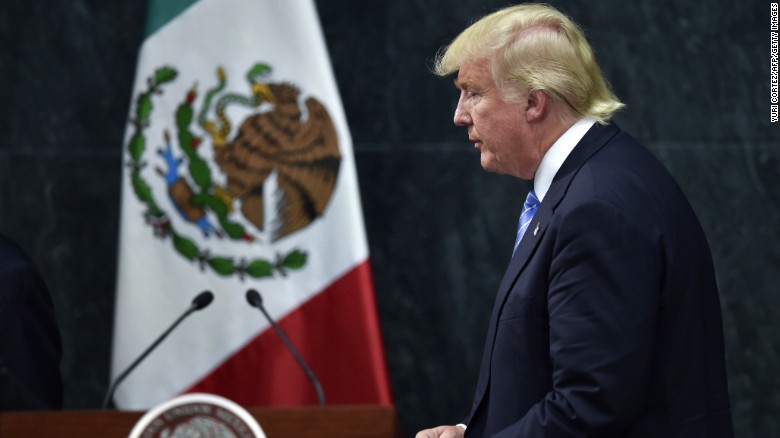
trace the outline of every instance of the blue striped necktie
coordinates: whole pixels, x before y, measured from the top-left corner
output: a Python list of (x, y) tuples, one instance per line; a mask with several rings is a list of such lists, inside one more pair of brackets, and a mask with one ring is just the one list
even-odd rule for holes
[(518, 229), (513, 251), (513, 256), (517, 249), (522, 238), (530, 224), (534, 215), (540, 204), (540, 202), (536, 195), (535, 191), (533, 189), (528, 192), (518, 224)]

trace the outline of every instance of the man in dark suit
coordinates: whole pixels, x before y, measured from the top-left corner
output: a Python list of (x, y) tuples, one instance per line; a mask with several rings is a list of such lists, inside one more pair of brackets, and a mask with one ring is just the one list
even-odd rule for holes
[(582, 31), (566, 16), (546, 5), (525, 4), (504, 9), (475, 22), (439, 54), (434, 71), (441, 76), (457, 72), (456, 86), (461, 90), (454, 123), (467, 127), (469, 139), (480, 152), (483, 169), (534, 181), (521, 215), (514, 252), (496, 297), (471, 414), (463, 425), (435, 427), (418, 433), (418, 438), (429, 437), (611, 437), (733, 437), (726, 378), (721, 316), (712, 259), (704, 233), (685, 196), (662, 165), (644, 147), (608, 119), (623, 106), (607, 86)]
[(34, 265), (14, 242), (0, 234), (0, 410), (47, 410), (62, 408), (62, 384), (59, 366), (62, 352), (60, 336), (49, 291)]

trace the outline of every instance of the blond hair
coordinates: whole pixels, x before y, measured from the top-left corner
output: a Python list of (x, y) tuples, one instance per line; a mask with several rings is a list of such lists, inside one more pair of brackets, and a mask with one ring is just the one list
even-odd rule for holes
[(544, 90), (555, 100), (565, 103), (569, 113), (575, 116), (592, 118), (603, 124), (618, 110), (624, 106), (615, 96), (604, 78), (590, 46), (581, 29), (567, 16), (550, 6), (543, 4), (522, 4), (500, 10), (482, 18), (467, 28), (448, 46), (440, 50), (436, 57), (433, 69), (435, 74), (445, 76), (458, 71), (465, 62), (487, 59), (495, 82), (508, 101), (518, 102), (521, 97), (531, 90)]

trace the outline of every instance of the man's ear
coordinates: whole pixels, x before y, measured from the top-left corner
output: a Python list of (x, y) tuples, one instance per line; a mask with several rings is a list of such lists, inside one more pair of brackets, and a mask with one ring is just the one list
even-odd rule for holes
[(549, 110), (550, 99), (548, 94), (544, 91), (539, 89), (530, 91), (527, 97), (526, 118), (529, 123), (541, 121), (545, 118)]

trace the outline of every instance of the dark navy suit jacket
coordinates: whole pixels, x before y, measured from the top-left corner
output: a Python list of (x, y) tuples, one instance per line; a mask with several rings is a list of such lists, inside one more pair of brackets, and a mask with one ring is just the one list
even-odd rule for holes
[(63, 388), (59, 369), (62, 351), (60, 335), (55, 316), (51, 296), (41, 276), (33, 264), (14, 242), (0, 234), (0, 410), (47, 410), (62, 408)]
[(711, 255), (702, 228), (680, 188), (653, 155), (616, 125), (593, 125), (562, 165), (509, 265), (497, 295), (489, 328), (471, 416), (467, 423), (466, 437), (733, 437), (727, 387), (721, 315)]

